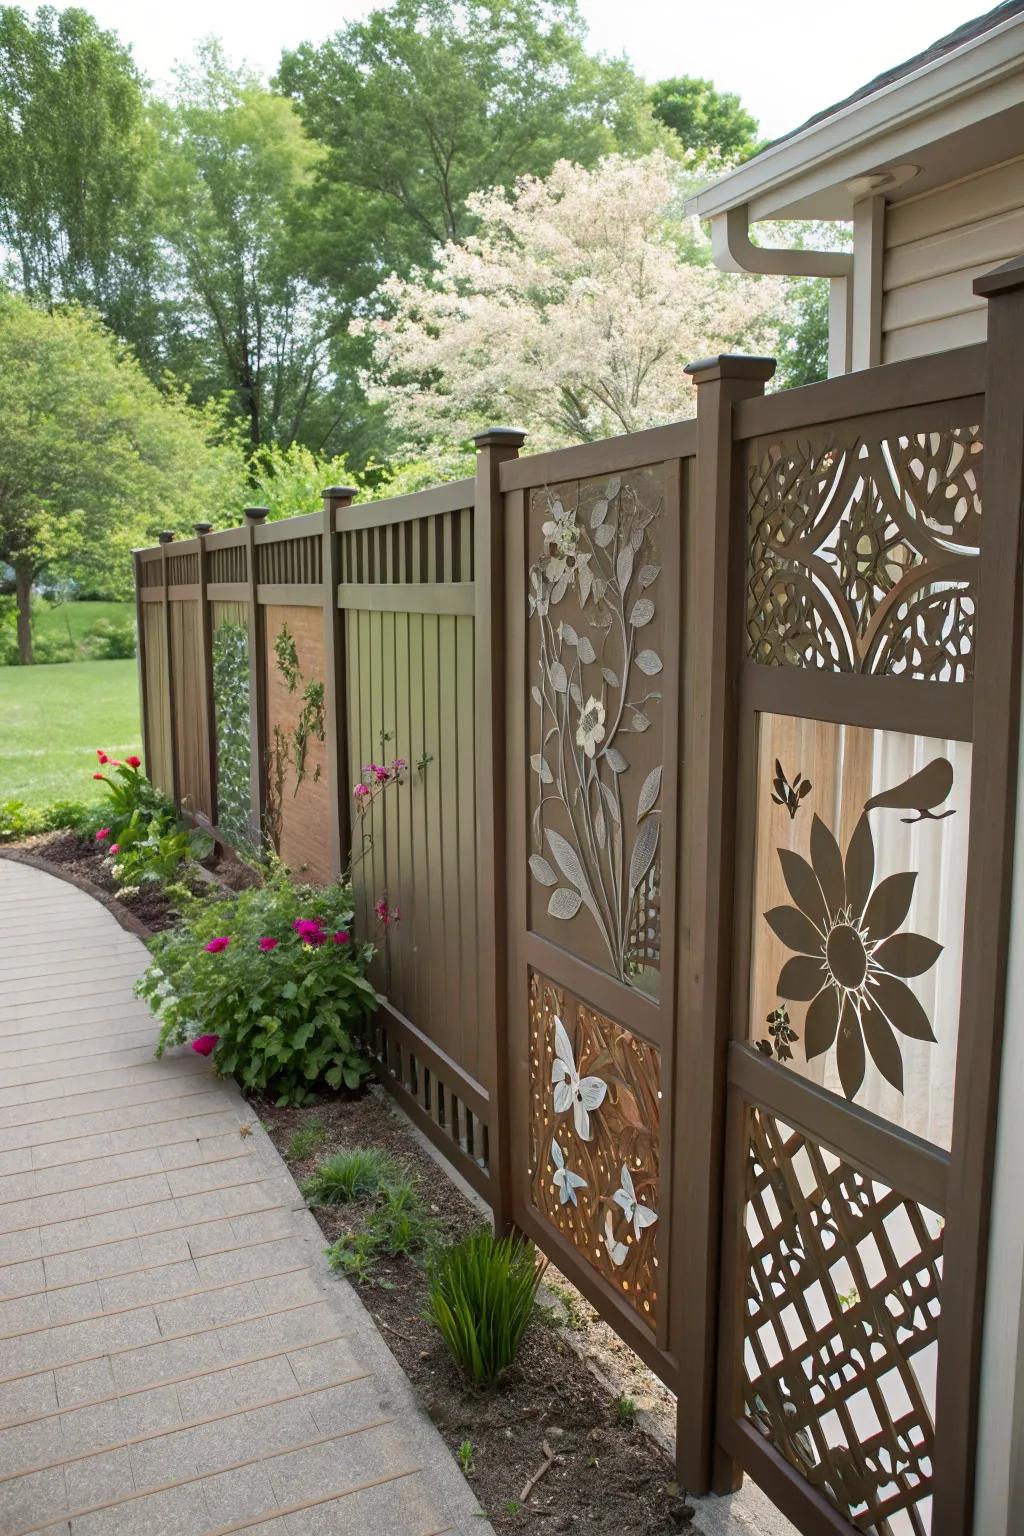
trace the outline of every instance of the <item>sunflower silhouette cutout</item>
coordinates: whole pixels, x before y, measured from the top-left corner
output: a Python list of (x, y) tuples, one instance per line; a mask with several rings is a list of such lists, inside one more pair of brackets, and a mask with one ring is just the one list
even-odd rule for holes
[(782, 965), (777, 984), (778, 996), (790, 1003), (808, 1003), (804, 1026), (805, 1053), (809, 1061), (835, 1047), (837, 1067), (844, 1095), (852, 1100), (863, 1083), (867, 1051), (885, 1080), (903, 1093), (903, 1062), (898, 1035), (931, 1042), (936, 1040), (925, 1010), (905, 981), (925, 973), (935, 964), (944, 946), (927, 936), (900, 930), (909, 911), (917, 879), (916, 871), (896, 873), (875, 884), (875, 847), (866, 808), (853, 831), (844, 860), (835, 837), (818, 815), (813, 816), (810, 835), (810, 863), (794, 851), (778, 849), (783, 876), (794, 905), (775, 907), (763, 915), (775, 934), (795, 954)]

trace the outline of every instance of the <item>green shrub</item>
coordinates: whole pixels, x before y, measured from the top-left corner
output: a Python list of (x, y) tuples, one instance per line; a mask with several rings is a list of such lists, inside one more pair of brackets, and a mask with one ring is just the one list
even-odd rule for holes
[(290, 1162), (302, 1162), (323, 1145), (328, 1135), (327, 1128), (322, 1120), (317, 1117), (311, 1117), (305, 1124), (295, 1131), (289, 1141), (284, 1156)]
[(377, 995), (364, 974), (374, 949), (349, 937), (353, 910), (351, 888), (340, 881), (319, 889), (294, 884), (283, 867), (271, 871), (264, 885), (225, 898), (187, 906), (181, 925), (150, 940), (154, 962), (136, 987), (162, 1021), (156, 1055), (172, 1045), (190, 1041), (213, 1052), (214, 1066), (253, 1092), (273, 1094), (281, 1106), (309, 1102), (318, 1086), (357, 1088), (370, 1071), (354, 1040), (354, 1025), (377, 1007)]
[(364, 1200), (381, 1193), (388, 1181), (396, 1176), (398, 1170), (393, 1160), (379, 1148), (366, 1148), (358, 1147), (337, 1152), (325, 1159), (301, 1185), (301, 1192), (311, 1205), (343, 1204), (358, 1200)]
[(86, 648), (95, 659), (129, 659), (136, 654), (136, 627), (133, 619), (114, 620), (102, 617), (86, 630), (83, 639)]
[(44, 633), (34, 636), (32, 648), (34, 663), (47, 665), (71, 663), (80, 659), (80, 652), (70, 637), (55, 633)]
[(68, 827), (76, 828), (88, 817), (88, 808), (78, 801), (58, 801), (42, 806), (29, 806), (16, 798), (0, 802), (0, 843), (20, 841), (25, 838)]
[(435, 1256), (430, 1273), (427, 1318), (437, 1326), (458, 1366), (473, 1384), (492, 1387), (514, 1359), (532, 1313), (541, 1273), (533, 1244), (518, 1238), (498, 1239), (485, 1227)]

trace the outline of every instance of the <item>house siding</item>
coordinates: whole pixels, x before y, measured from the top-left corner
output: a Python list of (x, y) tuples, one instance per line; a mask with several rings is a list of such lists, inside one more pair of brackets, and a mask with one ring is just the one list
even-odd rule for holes
[(887, 208), (882, 273), (882, 360), (887, 363), (985, 340), (986, 304), (972, 293), (973, 279), (1024, 250), (1024, 156), (1017, 157)]

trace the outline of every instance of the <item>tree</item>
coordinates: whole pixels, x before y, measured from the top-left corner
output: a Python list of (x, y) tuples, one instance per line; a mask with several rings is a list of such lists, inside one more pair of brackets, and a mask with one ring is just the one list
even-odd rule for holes
[(726, 276), (710, 265), (699, 229), (683, 227), (677, 205), (678, 167), (658, 151), (641, 160), (610, 156), (591, 172), (561, 161), (546, 180), (523, 178), (511, 195), (497, 189), (468, 200), (480, 230), (461, 245), (450, 242), (440, 251), (436, 273), (416, 272), (407, 281), (393, 276), (382, 287), (389, 313), (364, 324), (374, 343), (375, 392), (387, 399), (398, 426), (416, 443), (463, 440), (491, 419), (508, 420), (529, 430), (533, 448), (627, 432), (693, 414), (693, 390), (682, 369), (692, 359), (722, 350), (770, 350), (783, 305), (781, 279)]
[(586, 53), (585, 28), (574, 0), (397, 0), (348, 26), (319, 48), (306, 45), (284, 56), (278, 82), (297, 102), (309, 132), (327, 149), (317, 175), (314, 202), (322, 224), (320, 266), (340, 297), (358, 298), (372, 291), (384, 273), (430, 262), (434, 245), (463, 239), (474, 227), (468, 199), (483, 187), (510, 186), (522, 174), (546, 175), (560, 158), (590, 164), (612, 149), (643, 150), (666, 137), (652, 118), (643, 86), (625, 60), (611, 61)]
[(71, 300), (92, 304), (123, 335), (147, 349), (153, 336), (152, 284), (156, 257), (149, 227), (144, 174), (150, 146), (141, 80), (128, 50), (81, 9), (40, 8), (33, 21), (18, 7), (0, 7), (0, 241), (10, 252), (11, 276), (26, 296), (49, 303)]
[(168, 351), (176, 372), (191, 379), (201, 395), (230, 389), (247, 423), (250, 447), (294, 441), (327, 379), (329, 323), (319, 294), (305, 276), (297, 247), (299, 198), (310, 181), (320, 153), (307, 137), (292, 102), (270, 92), (248, 68), (230, 69), (217, 42), (202, 45), (195, 67), (179, 69), (174, 101), (153, 107), (161, 142), (154, 187), (162, 232), (169, 247), (178, 325)]
[(675, 134), (684, 146), (693, 152), (699, 161), (721, 160), (727, 164), (741, 162), (756, 153), (760, 147), (757, 120), (742, 106), (738, 95), (718, 91), (710, 80), (689, 76), (679, 76), (657, 82), (650, 90), (650, 104), (655, 117)]
[(129, 548), (163, 528), (190, 529), (193, 521), (239, 505), (243, 495), (242, 458), (215, 408), (198, 413), (179, 396), (160, 391), (92, 314), (74, 307), (48, 312), (10, 294), (0, 296), (0, 574), (5, 566), (14, 573), (0, 588), (16, 591), (21, 662), (31, 663), (31, 595), (34, 582), (45, 572), (98, 569), (123, 591), (130, 585)]

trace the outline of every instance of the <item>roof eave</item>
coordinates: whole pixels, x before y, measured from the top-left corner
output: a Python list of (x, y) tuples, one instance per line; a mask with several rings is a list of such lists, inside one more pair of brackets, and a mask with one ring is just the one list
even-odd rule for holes
[(978, 97), (978, 118), (986, 116), (980, 96), (984, 89), (1020, 68), (1024, 59), (1024, 14), (1019, 13), (958, 49), (772, 146), (752, 160), (732, 170), (686, 202), (686, 212), (706, 219), (757, 199), (759, 217), (768, 217), (800, 195), (793, 184), (815, 170), (825, 173), (830, 162), (843, 158), (842, 175), (825, 179), (826, 186), (850, 176), (849, 154), (859, 150), (865, 170), (883, 156), (867, 154), (882, 139), (945, 106)]

